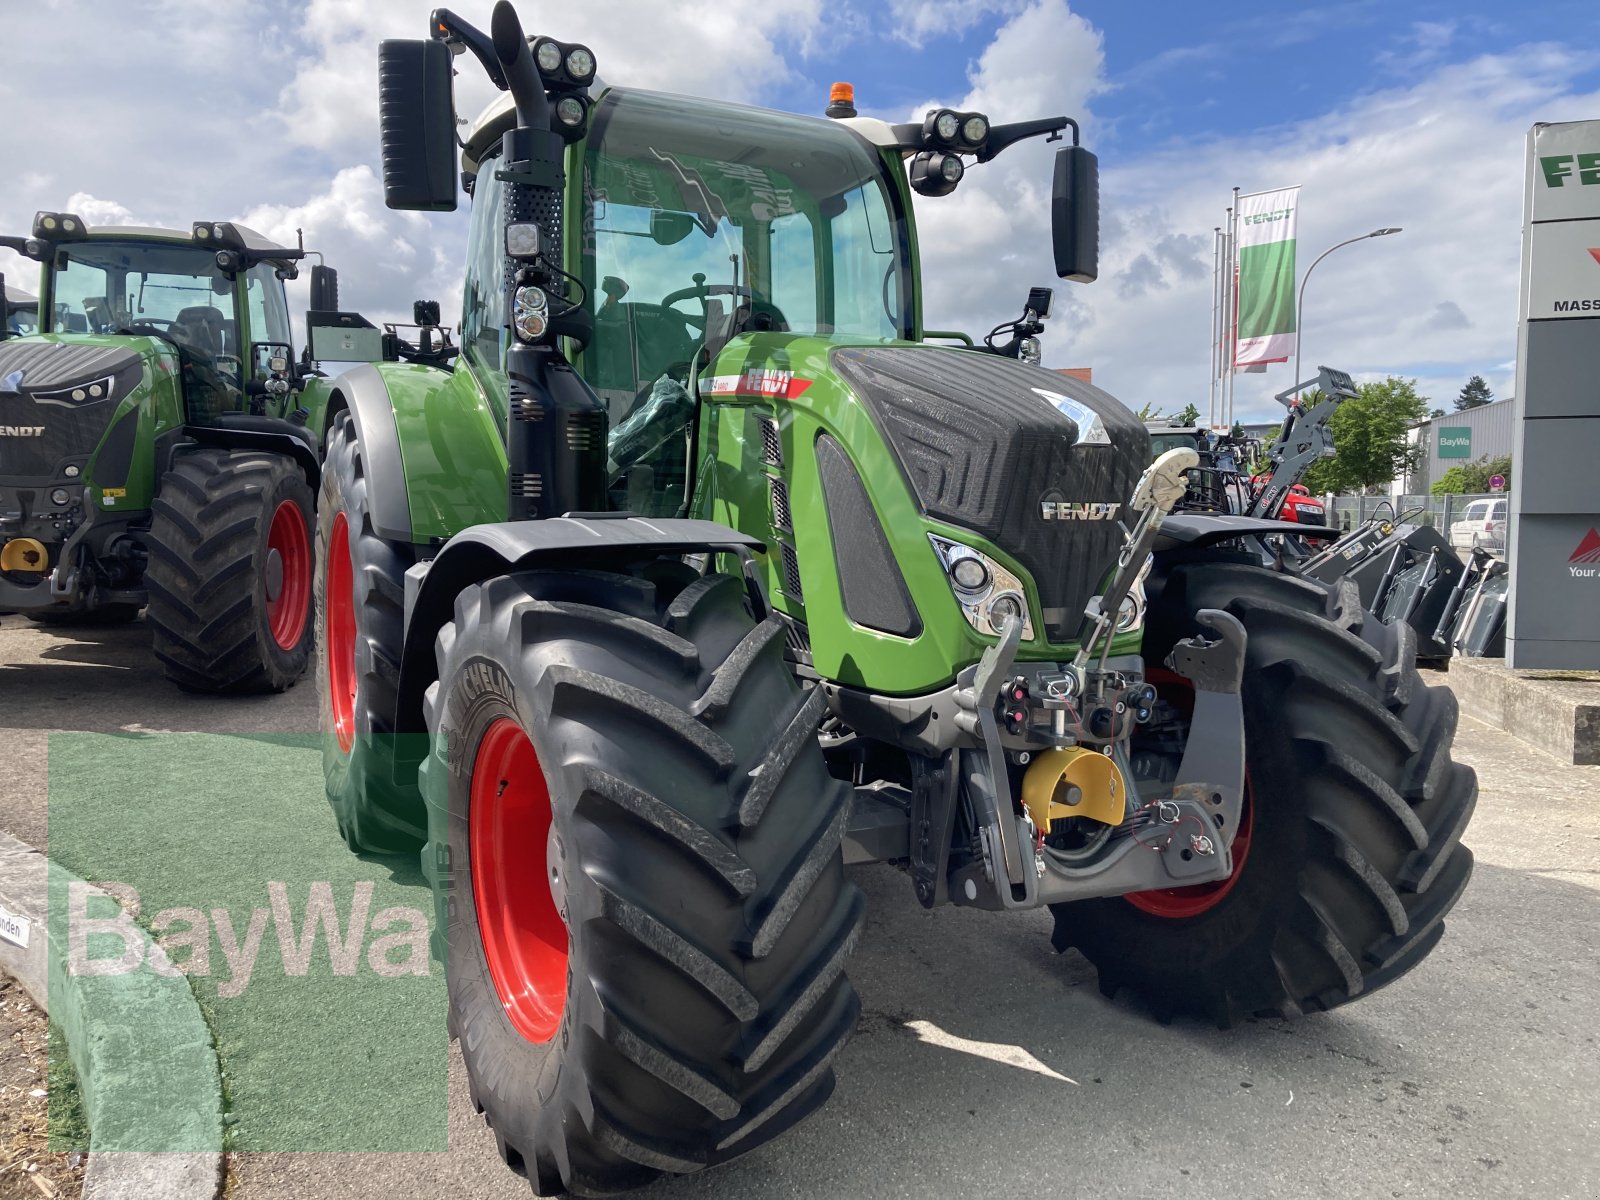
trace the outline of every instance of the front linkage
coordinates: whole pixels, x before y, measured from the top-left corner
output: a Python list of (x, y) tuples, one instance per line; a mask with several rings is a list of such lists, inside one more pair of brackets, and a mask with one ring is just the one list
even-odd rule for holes
[[(1111, 580), (1086, 608), (1086, 634), (1075, 660), (1064, 669), (1041, 663), (1018, 670), (1014, 661), (1022, 626), (1014, 619), (978, 664), (962, 673), (956, 693), (956, 723), (977, 745), (949, 751), (959, 764), (921, 771), (913, 802), (910, 866), (918, 897), (928, 907), (947, 897), (940, 881), (949, 842), (930, 835), (954, 817), (952, 780), (966, 788), (978, 821), (979, 857), (950, 876), (948, 898), (956, 903), (993, 909), (1014, 909), (1227, 879), (1234, 869), (1229, 847), (1242, 810), (1245, 768), (1241, 689), (1247, 635), (1236, 617), (1207, 609), (1198, 616), (1218, 637), (1185, 639), (1169, 655), (1166, 666), (1196, 683), (1192, 729), (1170, 796), (1144, 801), (1129, 762), (1128, 744), (1135, 728), (1154, 716), (1156, 696), (1137, 657), (1109, 657), (1114, 618), (1148, 562), (1161, 522), (1186, 489), (1183, 473), (1198, 460), (1193, 450), (1170, 450), (1145, 471), (1131, 501), (1139, 517), (1127, 537)], [(1077, 843), (1069, 850), (1048, 844), (1047, 838), (1072, 828)], [(1020, 813), (1012, 803), (1011, 764), (1022, 771)]]

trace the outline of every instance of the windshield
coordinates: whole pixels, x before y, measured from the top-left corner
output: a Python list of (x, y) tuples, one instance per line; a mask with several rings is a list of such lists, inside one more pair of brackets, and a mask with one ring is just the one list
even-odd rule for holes
[(685, 375), (689, 361), (703, 341), (715, 347), (737, 333), (771, 331), (889, 339), (910, 337), (910, 273), (907, 229), (878, 155), (863, 139), (837, 123), (653, 93), (612, 90), (597, 107), (582, 169), (586, 213), (580, 269), (597, 327), (583, 364), (592, 386), (610, 401), (613, 425), (645, 397), (661, 375)]
[(93, 241), (58, 246), (50, 267), (50, 303), (45, 331), (59, 333), (136, 334), (161, 337), (177, 346), (185, 368), (185, 386), (193, 418), (237, 406), (240, 377), (239, 331), (233, 282), (216, 268), (213, 251), (195, 246), (141, 242)]

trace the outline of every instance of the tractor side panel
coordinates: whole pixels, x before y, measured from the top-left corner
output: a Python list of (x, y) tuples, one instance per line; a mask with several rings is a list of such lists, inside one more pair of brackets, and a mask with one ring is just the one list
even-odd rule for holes
[(181, 368), (176, 354), (167, 344), (149, 338), (144, 356), (144, 378), (138, 389), (121, 403), (86, 470), (86, 500), (101, 512), (139, 512), (150, 508), (165, 464), (160, 461), (160, 447), (183, 426), (183, 402), (181, 390)]
[[(768, 552), (757, 557), (775, 607), (808, 626), (814, 667), (828, 679), (889, 694), (919, 694), (947, 685), (959, 669), (976, 661), (989, 643), (966, 623), (927, 535), (938, 531), (976, 546), (1027, 579), (1010, 556), (970, 534), (923, 517), (897, 463), (863, 406), (830, 370), (827, 356), (837, 342), (780, 335), (756, 335), (731, 344), (701, 381), (703, 395), (693, 515), (722, 522), (765, 541)], [(1029, 647), (1037, 657), (1048, 651), (1042, 643)]]
[(412, 541), (422, 543), (450, 537), (471, 525), (507, 520), (507, 458), (500, 426), (469, 367), (459, 363), (453, 372), (416, 364), (382, 363), (372, 367), (381, 376), (391, 402), (404, 466), (404, 483), (409, 504)]

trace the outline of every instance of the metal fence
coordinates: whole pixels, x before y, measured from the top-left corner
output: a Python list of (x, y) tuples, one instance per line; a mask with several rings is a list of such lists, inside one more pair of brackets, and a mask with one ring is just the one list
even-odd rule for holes
[[(1468, 505), (1477, 500), (1508, 499), (1507, 494), (1408, 495), (1396, 498), (1383, 496), (1345, 496), (1325, 498), (1329, 524), (1345, 530), (1354, 528), (1366, 520), (1381, 513), (1386, 516), (1391, 513), (1406, 524), (1433, 526), (1448, 539), (1452, 523), (1463, 519)], [(1504, 536), (1502, 532), (1500, 546), (1504, 546)]]

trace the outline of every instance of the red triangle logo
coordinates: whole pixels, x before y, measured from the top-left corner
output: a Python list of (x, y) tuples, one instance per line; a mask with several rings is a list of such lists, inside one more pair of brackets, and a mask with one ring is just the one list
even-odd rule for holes
[(1587, 535), (1582, 539), (1569, 559), (1569, 563), (1600, 564), (1600, 529), (1591, 527)]
[(1588, 252), (1595, 260), (1597, 264), (1600, 264), (1600, 248), (1588, 248)]

